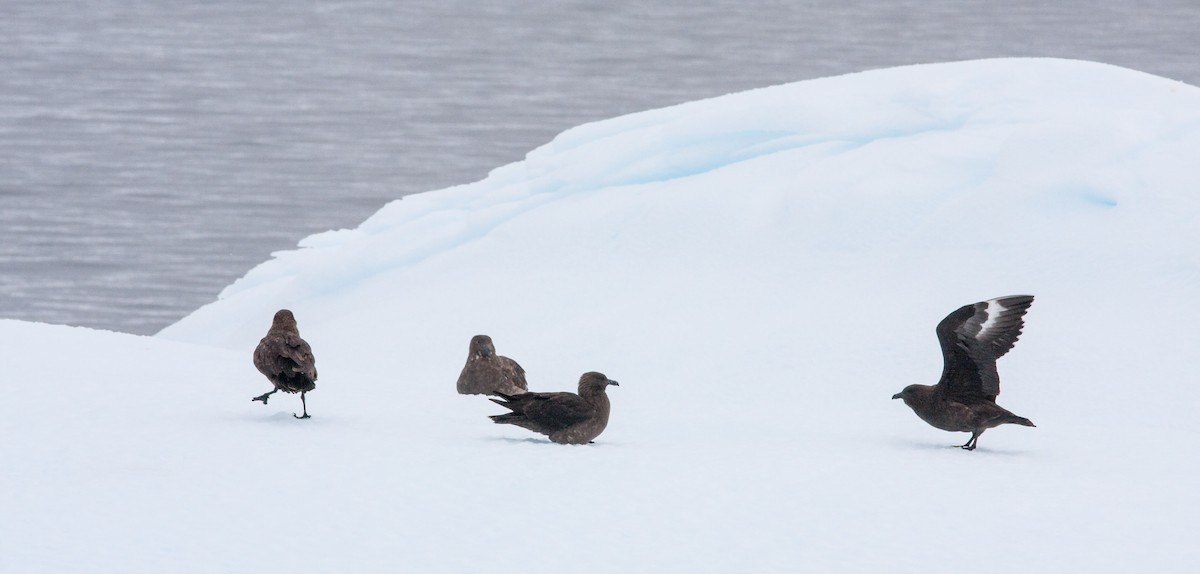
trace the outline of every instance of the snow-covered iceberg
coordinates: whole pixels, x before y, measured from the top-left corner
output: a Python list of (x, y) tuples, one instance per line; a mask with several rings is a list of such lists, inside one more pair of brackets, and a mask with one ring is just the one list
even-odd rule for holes
[[(0, 401), (0, 571), (294, 571), (689, 572), (1190, 571), (1200, 565), (1192, 538), (1200, 461), (1192, 406), (1200, 400), (1193, 364), (1200, 318), (1200, 88), (1104, 64), (1045, 59), (1007, 59), (897, 68), (760, 89), (579, 126), (479, 182), (404, 198), (388, 205), (357, 228), (316, 235), (249, 272), (212, 303), (151, 338), (0, 321), (6, 386), (18, 389)], [(935, 383), (942, 366), (933, 326), (958, 305), (1018, 292), (1038, 296), (1016, 349), (1000, 361), (1001, 403), (1040, 425), (989, 430), (973, 454), (949, 447), (967, 438), (931, 429), (890, 396), (909, 383)], [(526, 368), (532, 390), (570, 390), (582, 371), (598, 370), (618, 380), (609, 427), (592, 447), (561, 447), (486, 420), (500, 407), (453, 391), (471, 336), (482, 333)], [(310, 421), (292, 419), (293, 397), (276, 396), (267, 408), (248, 399), (268, 389), (249, 361), (251, 351), (281, 307), (291, 308), (316, 354), (322, 378), (309, 398)]]

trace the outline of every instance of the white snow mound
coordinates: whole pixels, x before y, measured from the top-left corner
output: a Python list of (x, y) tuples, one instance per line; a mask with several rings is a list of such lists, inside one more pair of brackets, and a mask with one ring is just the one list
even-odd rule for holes
[[(1108, 65), (1051, 59), (1006, 59), (898, 68), (790, 84), (654, 110), (577, 127), (477, 182), (391, 202), (356, 229), (318, 234), (250, 271), (210, 304), (152, 338), (0, 321), (6, 393), (0, 407), (0, 571), (247, 572), (923, 572), (1192, 571), (1200, 567), (1194, 526), (1200, 458), (1192, 408), (1200, 399), (1193, 363), (1200, 288), (1200, 88)], [(999, 361), (1003, 406), (1039, 425), (988, 430), (974, 453), (955, 449), (968, 435), (938, 432), (890, 397), (908, 384), (937, 382), (942, 363), (933, 327), (958, 305), (1023, 292), (1037, 296), (1015, 349)], [(526, 368), (532, 390), (573, 390), (580, 373), (596, 369), (615, 379), (611, 425), (592, 446), (564, 447), (485, 418), (503, 408), (453, 391), (471, 336), (482, 333)], [(296, 421), (299, 399), (279, 393), (265, 407), (248, 399), (270, 389), (249, 358), (278, 308), (291, 308), (316, 355), (321, 378), (308, 398), (310, 420)]]

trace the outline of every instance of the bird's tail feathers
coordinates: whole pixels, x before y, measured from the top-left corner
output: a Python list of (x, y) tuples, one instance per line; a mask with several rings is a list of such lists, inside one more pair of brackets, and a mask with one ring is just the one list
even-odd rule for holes
[(513, 396), (497, 392), (495, 394), (502, 398), (498, 398), (500, 399), (489, 397), (490, 401), (507, 408), (511, 410), (516, 410), (516, 408), (512, 402)]
[(496, 423), (499, 424), (517, 424), (517, 421), (524, 419), (523, 415), (515, 413), (508, 413), (500, 415), (492, 415), (488, 417)]
[(1017, 424), (1032, 427), (1037, 427), (1033, 422), (1026, 418), (1015, 415), (1004, 415), (997, 419), (1000, 424)]

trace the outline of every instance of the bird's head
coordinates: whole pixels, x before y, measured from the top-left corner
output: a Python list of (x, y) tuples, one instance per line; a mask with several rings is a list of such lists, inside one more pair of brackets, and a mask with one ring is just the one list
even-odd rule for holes
[(907, 403), (917, 398), (933, 388), (931, 386), (918, 384), (914, 384), (906, 387), (900, 392), (893, 395), (891, 399), (903, 399)]
[(470, 355), (484, 358), (488, 358), (495, 355), (495, 349), (492, 341), (490, 337), (486, 335), (477, 335), (472, 338), (470, 346)]
[(579, 392), (582, 396), (585, 390), (595, 391), (599, 391), (603, 392), (608, 385), (619, 386), (619, 382), (607, 378), (604, 374), (597, 372), (589, 372), (582, 375), (579, 382)]
[(273, 316), (272, 328), (288, 328), (295, 329), (297, 324), (292, 311), (285, 309), (281, 309)]

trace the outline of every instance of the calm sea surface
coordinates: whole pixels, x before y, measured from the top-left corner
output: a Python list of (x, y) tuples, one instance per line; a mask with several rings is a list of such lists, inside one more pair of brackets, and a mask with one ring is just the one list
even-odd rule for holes
[(191, 3), (138, 0), (0, 0), (0, 317), (89, 326), (149, 334), (215, 298), (220, 289), (269, 256), (315, 231), (355, 226), (385, 203), (407, 194), (473, 181), (576, 124), (756, 87), (895, 65), (1005, 56), (1052, 56), (1108, 62), (1200, 85), (1200, 2), (1188, 0), (1136, 2), (915, 0), (822, 2), (751, 0), (709, 3), (641, 0), (522, 2), (431, 0), (330, 2), (217, 0)]

